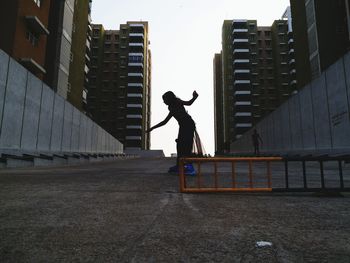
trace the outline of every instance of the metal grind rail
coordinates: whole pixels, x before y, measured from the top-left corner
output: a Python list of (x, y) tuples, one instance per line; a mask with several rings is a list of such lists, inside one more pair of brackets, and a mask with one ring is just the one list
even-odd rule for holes
[[(284, 165), (284, 172), (285, 180), (284, 178), (285, 185), (282, 187), (277, 187), (273, 188), (273, 191), (278, 192), (350, 192), (350, 188), (345, 186), (347, 181), (350, 183), (350, 155), (335, 156), (331, 156), (325, 155), (322, 156), (287, 157), (283, 159)], [(295, 163), (299, 163), (298, 167), (301, 167), (302, 182), (300, 187), (291, 186), (290, 178), (290, 174), (294, 169), (290, 167)], [(319, 186), (317, 187), (310, 185), (310, 168), (307, 168), (307, 164), (311, 164), (309, 163), (314, 164), (314, 172), (317, 172), (317, 176), (316, 176)], [(329, 164), (333, 164), (333, 181), (333, 185), (327, 184), (326, 179), (327, 172), (330, 173), (330, 171), (325, 168), (325, 165)], [(348, 166), (347, 170), (343, 169)]]
[[(227, 158), (218, 158), (215, 157), (211, 158), (181, 158), (179, 164), (180, 191), (185, 193), (214, 192), (272, 192), (271, 173), (271, 162), (281, 162), (283, 159), (279, 157), (255, 157), (251, 158), (247, 157)], [(229, 187), (225, 187), (219, 186), (219, 182), (218, 163), (231, 163), (231, 184)], [(265, 187), (255, 187), (254, 176), (253, 163), (266, 163), (266, 168), (265, 181), (266, 179)], [(207, 187), (202, 184), (203, 175), (201, 169), (202, 165), (206, 163), (212, 163), (214, 170), (213, 176), (214, 182), (214, 186)], [(193, 163), (195, 167), (197, 164), (196, 179), (196, 186), (192, 187), (187, 187), (187, 181), (185, 173), (184, 165), (189, 163)], [(248, 171), (247, 176), (248, 181), (244, 182), (245, 187), (239, 187), (243, 183), (237, 180), (236, 163), (246, 163), (248, 166)]]
[[(336, 157), (323, 156), (309, 157), (290, 157), (286, 158), (278, 157), (223, 157), (219, 158), (215, 157), (211, 158), (180, 158), (179, 167), (180, 191), (184, 193), (217, 192), (350, 192), (350, 188), (346, 186), (350, 184), (350, 155)], [(186, 176), (184, 165), (192, 163), (196, 170), (196, 176)], [(226, 163), (226, 171), (220, 170)], [(222, 177), (226, 178), (224, 184)]]

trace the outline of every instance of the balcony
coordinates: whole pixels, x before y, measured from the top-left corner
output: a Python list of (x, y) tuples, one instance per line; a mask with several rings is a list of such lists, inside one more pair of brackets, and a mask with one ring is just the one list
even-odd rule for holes
[(142, 126), (140, 125), (128, 125), (127, 124), (126, 129), (133, 129), (142, 130)]
[(237, 128), (248, 128), (252, 127), (252, 123), (238, 123), (234, 126)]
[(36, 33), (40, 35), (49, 35), (49, 31), (48, 30), (44, 25), (39, 19), (37, 16), (25, 16), (25, 19), (28, 27)]
[(290, 49), (288, 53), (289, 53), (289, 55), (295, 52), (295, 50), (294, 49)]
[(128, 76), (131, 77), (143, 77), (143, 74), (141, 73), (128, 73)]
[(233, 24), (243, 23), (247, 23), (247, 20), (245, 19), (234, 19), (233, 22)]
[(138, 57), (142, 57), (145, 55), (142, 53), (130, 53), (127, 55), (132, 56)]
[(144, 34), (142, 33), (129, 33), (129, 37), (140, 37), (144, 38)]
[(249, 80), (235, 80), (234, 83), (234, 85), (241, 84), (249, 84), (252, 82)]
[(237, 101), (233, 104), (236, 106), (250, 106), (251, 104), (251, 102), (249, 101)]
[(33, 72), (37, 73), (46, 74), (46, 70), (39, 64), (33, 59), (31, 58), (21, 58), (20, 61), (20, 63), (26, 67), (28, 69)]
[(140, 23), (130, 23), (129, 26), (132, 27), (140, 27), (144, 28), (144, 24)]
[(246, 38), (238, 38), (233, 40), (233, 44), (238, 43), (247, 43), (250, 41)]
[(133, 67), (143, 67), (143, 63), (134, 63), (130, 62), (132, 63), (128, 63), (128, 66)]
[(237, 48), (233, 50), (233, 54), (238, 53), (249, 53), (249, 49), (241, 49)]
[(235, 96), (240, 95), (250, 95), (251, 93), (251, 91), (235, 91), (234, 94)]
[(294, 63), (295, 63), (295, 59), (291, 59), (289, 62), (290, 65)]
[(248, 59), (235, 59), (233, 62), (234, 64), (239, 63), (248, 63), (251, 61)]
[(132, 98), (141, 98), (144, 96), (140, 93), (141, 94), (137, 93), (129, 93), (128, 92), (127, 97)]
[(126, 138), (125, 136), (126, 140), (134, 140), (141, 141), (141, 136), (126, 136)]
[(128, 87), (136, 87), (143, 88), (143, 83), (128, 83)]
[(129, 43), (129, 47), (144, 47), (144, 44), (142, 43)]
[(142, 104), (127, 104), (127, 108), (142, 108)]
[(235, 115), (237, 117), (248, 117), (252, 116), (252, 113), (250, 112), (236, 112)]
[(248, 69), (235, 69), (234, 72), (234, 74), (249, 74), (250, 72), (250, 70)]
[(234, 28), (233, 33), (247, 33), (248, 31), (248, 29), (235, 29)]
[(126, 117), (128, 119), (142, 119), (142, 115), (136, 114), (127, 114)]

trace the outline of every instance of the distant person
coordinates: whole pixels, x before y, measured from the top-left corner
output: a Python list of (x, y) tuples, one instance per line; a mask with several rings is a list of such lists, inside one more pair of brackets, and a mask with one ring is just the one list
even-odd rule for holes
[[(164, 125), (173, 117), (178, 121), (179, 127), (178, 138), (176, 139), (177, 147), (177, 162), (175, 166), (169, 168), (169, 172), (178, 172), (179, 159), (182, 157), (186, 157), (191, 156), (192, 152), (193, 142), (195, 130), (195, 123), (191, 117), (186, 111), (184, 106), (190, 106), (198, 98), (198, 93), (194, 90), (192, 99), (188, 101), (184, 101), (176, 97), (174, 93), (170, 91), (164, 93), (162, 97), (165, 104), (168, 105), (169, 113), (165, 119), (159, 123), (155, 125), (145, 132), (151, 132), (151, 131)], [(192, 165), (193, 164), (185, 165), (185, 174), (196, 174)]]
[(263, 142), (261, 138), (256, 129), (254, 129), (252, 136), (252, 141), (254, 148), (254, 154), (258, 156), (260, 155), (260, 143), (262, 144)]

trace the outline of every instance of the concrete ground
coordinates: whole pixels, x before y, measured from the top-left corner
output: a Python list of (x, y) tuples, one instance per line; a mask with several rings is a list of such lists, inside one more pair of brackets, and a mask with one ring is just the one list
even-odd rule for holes
[[(178, 190), (178, 176), (165, 173), (168, 167), (174, 163), (174, 159), (166, 158), (156, 159), (134, 159), (85, 164), (80, 166), (0, 170), (0, 262), (318, 262), (350, 262), (350, 195), (346, 193), (341, 196), (320, 195), (307, 193), (231, 194), (181, 194)], [(257, 243), (263, 241), (270, 243)]]

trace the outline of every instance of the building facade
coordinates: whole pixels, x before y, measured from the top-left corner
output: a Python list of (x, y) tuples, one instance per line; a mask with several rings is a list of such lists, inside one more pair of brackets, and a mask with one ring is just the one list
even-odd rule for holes
[(290, 0), (292, 13), (295, 43), (297, 76), (298, 84), (298, 89), (319, 76), (322, 72), (347, 52), (350, 48), (349, 27), (350, 21), (349, 0), (326, 0), (322, 1), (308, 0), (299, 1), (297, 0)]
[(44, 81), (56, 92), (64, 98), (67, 99), (67, 94), (70, 89), (69, 76), (69, 69), (72, 56), (71, 49), (72, 42), (73, 22), (75, 3), (80, 1), (70, 0), (66, 0), (64, 1), (61, 0), (57, 1), (51, 1), (49, 27), (50, 34), (48, 38), (48, 44), (46, 52), (46, 59), (45, 66), (47, 70)]
[[(218, 82), (214, 82), (214, 90), (221, 89), (216, 85), (222, 85), (223, 96), (222, 97), (222, 117), (217, 115), (221, 113), (217, 111), (216, 120), (222, 118), (223, 123), (222, 125), (223, 129), (224, 151), (229, 151), (230, 143), (238, 139), (246, 132), (254, 126), (261, 118), (275, 109), (296, 90), (296, 86), (294, 60), (294, 52), (289, 43), (292, 42), (292, 31), (288, 24), (288, 19), (284, 18), (279, 20), (274, 21), (273, 25), (268, 27), (259, 27), (256, 20), (228, 20), (224, 21), (222, 32), (222, 83)], [(221, 103), (216, 101), (217, 104)]]
[(45, 1), (35, 0), (24, 1), (16, 0), (6, 0), (1, 2), (0, 7), (0, 48), (10, 55), (13, 58), (19, 62), (35, 75), (43, 80), (47, 72), (45, 65), (47, 42), (47, 37), (50, 33), (48, 28), (49, 20), (50, 0)]
[(224, 152), (224, 141), (223, 118), (223, 107), (222, 100), (223, 102), (222, 79), (222, 54), (215, 54), (213, 61), (214, 79), (213, 78), (214, 88), (214, 129), (215, 149), (215, 153), (220, 154)]
[(92, 33), (91, 20), (91, 5), (92, 0), (75, 1), (75, 10), (73, 19), (72, 40), (68, 83), (69, 83), (67, 91), (67, 100), (75, 107), (84, 113), (86, 110), (87, 96), (88, 74), (90, 68), (91, 38)]
[(150, 136), (144, 132), (150, 127), (151, 85), (151, 55), (149, 47), (148, 32), (148, 22), (128, 22), (121, 25), (119, 30), (104, 30), (103, 25), (93, 25), (92, 46), (91, 70), (89, 74), (89, 85), (87, 101), (87, 109), (92, 118), (115, 137), (124, 144), (125, 149), (150, 149)]

